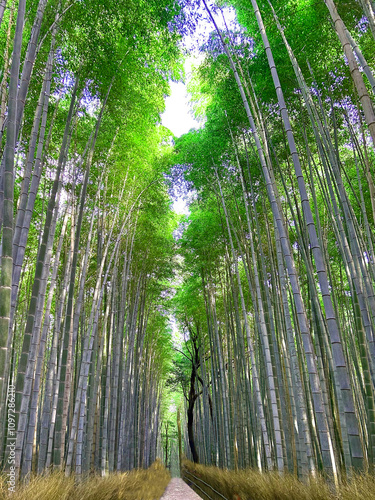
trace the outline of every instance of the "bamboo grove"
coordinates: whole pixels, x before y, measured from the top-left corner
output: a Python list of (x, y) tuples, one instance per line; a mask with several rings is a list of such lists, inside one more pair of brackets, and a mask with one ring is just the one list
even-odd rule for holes
[(185, 220), (179, 242), (182, 259), (182, 280), (175, 298), (175, 313), (186, 340), (175, 361), (179, 380), (183, 386), (187, 416), (185, 443), (188, 455), (197, 462), (235, 469), (249, 467), (292, 472), (300, 477), (321, 472), (339, 482), (354, 471), (373, 471), (375, 458), (374, 351), (375, 318), (374, 229), (375, 214), (374, 179), (374, 3), (369, 0), (339, 2), (308, 0), (289, 1), (235, 0), (229, 4), (235, 8), (240, 25), (229, 24), (221, 7), (202, 1), (213, 32), (204, 47), (205, 60), (196, 67), (191, 86), (196, 115), (206, 116), (205, 126), (178, 138), (171, 175), (191, 194), (190, 216)]
[[(339, 483), (354, 471), (374, 471), (375, 451), (375, 224), (374, 147), (375, 141), (374, 78), (375, 6), (371, 0), (236, 0), (223, 4), (180, 0), (122, 1), (0, 0), (0, 211), (1, 235), (0, 306), (0, 462), (22, 479), (54, 469), (81, 475), (96, 471), (101, 474), (148, 466), (164, 452), (168, 462), (168, 398), (175, 387), (183, 392), (186, 410), (176, 425), (185, 438), (185, 452), (195, 461), (233, 469), (251, 467), (266, 470), (289, 471), (301, 477), (322, 472)], [(205, 59), (195, 68), (190, 86), (196, 115), (205, 118), (204, 126), (174, 140), (160, 122), (169, 80), (182, 77), (182, 40), (205, 17), (212, 30), (201, 49)], [(172, 210), (168, 188), (184, 191), (191, 200), (190, 215), (181, 221)], [(181, 347), (173, 343), (170, 323), (173, 314), (185, 340)], [(238, 24), (226, 20), (228, 6), (235, 10)]]
[(104, 475), (109, 472), (149, 466), (158, 453), (163, 388), (168, 371), (171, 344), (165, 307), (172, 270), (174, 243), (172, 232), (177, 227), (164, 180), (165, 161), (170, 153), (169, 132), (159, 124), (169, 79), (180, 77), (178, 17), (181, 9), (176, 2), (102, 2), (95, 0), (85, 2), (5, 0), (0, 5), (1, 108), (0, 115), (1, 167), (0, 185), (1, 209), (0, 356), (0, 459), (3, 468), (22, 478), (54, 468), (82, 474), (95, 470)]

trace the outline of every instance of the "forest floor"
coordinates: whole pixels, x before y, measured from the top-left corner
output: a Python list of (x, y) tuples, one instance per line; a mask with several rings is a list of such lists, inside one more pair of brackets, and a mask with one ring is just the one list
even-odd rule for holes
[(182, 479), (178, 478), (173, 478), (168, 485), (163, 495), (160, 500), (201, 500), (201, 497), (198, 496)]

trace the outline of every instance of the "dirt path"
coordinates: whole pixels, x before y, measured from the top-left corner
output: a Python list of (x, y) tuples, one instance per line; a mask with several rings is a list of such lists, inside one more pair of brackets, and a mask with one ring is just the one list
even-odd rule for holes
[(172, 478), (160, 500), (202, 500), (182, 479), (178, 478)]

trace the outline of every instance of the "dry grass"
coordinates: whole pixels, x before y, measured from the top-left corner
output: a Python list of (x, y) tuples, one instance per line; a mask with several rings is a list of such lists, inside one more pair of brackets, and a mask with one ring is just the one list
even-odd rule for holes
[(0, 500), (50, 500), (159, 500), (163, 493), (170, 479), (170, 474), (160, 462), (156, 461), (148, 470), (135, 470), (128, 473), (113, 474), (105, 478), (97, 476), (89, 478), (77, 484), (73, 477), (66, 478), (63, 473), (53, 473), (47, 476), (38, 476), (27, 485), (18, 487), (15, 493), (9, 493), (5, 476), (0, 479)]
[[(375, 477), (370, 475), (356, 475), (346, 485), (342, 485), (337, 492), (333, 492), (331, 487), (321, 478), (310, 479), (307, 483), (303, 483), (293, 476), (288, 474), (280, 474), (272, 472), (262, 474), (252, 469), (237, 471), (222, 470), (216, 467), (211, 467), (194, 464), (186, 460), (183, 464), (182, 474), (185, 481), (203, 498), (210, 498), (214, 500), (223, 500), (224, 496), (227, 500), (375, 500)], [(193, 481), (209, 496), (205, 496), (200, 490), (194, 487)], [(212, 488), (221, 494), (223, 497), (215, 493)], [(187, 473), (193, 474), (194, 478)]]

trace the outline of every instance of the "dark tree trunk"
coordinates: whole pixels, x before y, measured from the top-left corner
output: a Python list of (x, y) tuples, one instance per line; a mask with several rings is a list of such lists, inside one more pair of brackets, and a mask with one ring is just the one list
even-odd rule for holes
[(194, 405), (196, 397), (194, 399), (189, 401), (188, 412), (187, 411), (188, 417), (188, 425), (187, 423), (188, 430), (188, 434), (189, 444), (191, 451), (194, 463), (199, 463), (199, 459), (196, 447), (194, 438), (193, 423), (194, 416), (193, 415)]
[(166, 423), (165, 426), (166, 439), (165, 450), (165, 466), (167, 469), (168, 465), (168, 423)]
[(178, 408), (177, 415), (177, 419), (178, 437), (179, 455), (179, 466), (181, 470), (182, 454), (182, 440), (181, 425), (180, 412), (180, 408)]
[(189, 444), (191, 451), (194, 463), (199, 463), (199, 459), (198, 454), (195, 443), (194, 436), (193, 424), (194, 420), (194, 408), (195, 402), (198, 396), (195, 389), (195, 384), (197, 375), (196, 371), (197, 365), (199, 361), (199, 356), (198, 349), (196, 344), (196, 340), (193, 336), (191, 339), (193, 344), (194, 350), (194, 359), (192, 359), (192, 368), (190, 380), (190, 386), (188, 400), (188, 409), (187, 411), (188, 421), (187, 425), (188, 429), (188, 434)]

